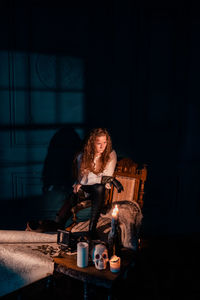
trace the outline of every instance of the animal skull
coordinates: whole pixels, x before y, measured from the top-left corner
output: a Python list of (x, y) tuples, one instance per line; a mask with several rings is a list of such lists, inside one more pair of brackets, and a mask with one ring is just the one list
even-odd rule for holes
[(101, 270), (106, 269), (107, 263), (109, 259), (108, 258), (108, 251), (105, 245), (101, 244), (96, 244), (98, 245), (95, 245), (92, 252), (93, 252), (92, 258), (95, 265), (96, 269)]

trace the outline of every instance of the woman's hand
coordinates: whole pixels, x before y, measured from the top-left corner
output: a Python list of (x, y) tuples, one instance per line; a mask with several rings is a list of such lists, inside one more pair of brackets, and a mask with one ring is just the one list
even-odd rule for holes
[(75, 194), (78, 193), (79, 190), (81, 186), (81, 184), (75, 184), (71, 187), (73, 187), (73, 191)]

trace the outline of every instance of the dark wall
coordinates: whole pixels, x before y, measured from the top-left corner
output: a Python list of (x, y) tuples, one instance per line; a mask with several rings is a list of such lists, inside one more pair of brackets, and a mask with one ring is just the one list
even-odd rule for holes
[[(25, 52), (34, 62), (34, 53), (51, 57), (73, 57), (81, 59), (84, 65), (84, 87), (66, 85), (62, 71), (63, 60), (53, 65), (60, 68), (53, 87), (46, 86), (46, 100), (50, 94), (54, 93), (57, 102), (62, 102), (61, 110), (72, 111), (73, 103), (78, 102), (77, 112), (85, 116), (76, 120), (58, 112), (56, 118), (50, 117), (46, 129), (36, 122), (32, 124), (38, 126), (39, 135), (43, 129), (46, 142), (42, 150), (37, 150), (40, 163), (37, 173), (41, 172), (48, 143), (55, 132), (49, 131), (48, 126), (57, 130), (65, 123), (81, 135), (90, 127), (105, 126), (110, 130), (115, 148), (119, 156), (128, 156), (140, 163), (146, 163), (148, 167), (144, 212), (144, 231), (151, 234), (194, 233), (200, 231), (199, 180), (200, 149), (199, 136), (200, 123), (199, 118), (199, 42), (200, 16), (193, 2), (185, 1), (177, 5), (169, 1), (108, 1), (97, 5), (85, 3), (64, 5), (59, 2), (33, 1), (22, 7), (14, 1), (10, 1), (7, 9), (1, 10), (1, 48), (3, 52)], [(76, 101), (63, 102), (60, 91), (68, 98), (71, 91), (82, 92), (85, 101)], [(6, 66), (1, 58), (5, 73), (15, 74), (16, 69), (10, 69), (10, 57)], [(33, 80), (29, 78), (29, 82), (24, 84), (24, 88), (28, 88), (28, 94), (33, 94)], [(52, 69), (43, 62), (43, 73), (47, 79)], [(39, 107), (29, 106), (28, 111), (34, 110), (36, 117), (40, 112)], [(1, 108), (10, 113), (5, 100)], [(32, 75), (29, 63), (25, 74)], [(5, 166), (5, 155), (1, 155), (1, 164)], [(32, 96), (30, 103), (37, 103), (37, 97)], [(20, 118), (21, 108), (15, 114), (15, 119)], [(9, 94), (13, 93), (12, 86), (7, 84)], [(3, 144), (1, 148), (3, 153), (7, 146)], [(6, 95), (2, 93), (2, 99), (8, 99)], [(5, 122), (1, 128), (5, 134)], [(0, 80), (5, 81), (3, 74)], [(78, 72), (75, 66), (73, 72)], [(24, 160), (19, 159), (19, 165)], [(12, 79), (10, 74), (8, 82)], [(8, 128), (8, 132), (14, 128)]]
[(111, 130), (115, 146), (119, 154), (130, 156), (136, 161), (148, 164), (148, 180), (146, 186), (146, 200), (144, 210), (145, 217), (144, 222), (146, 232), (167, 233), (185, 233), (198, 232), (200, 228), (199, 217), (200, 213), (199, 206), (198, 172), (199, 166), (199, 131), (200, 127), (199, 118), (199, 90), (198, 86), (199, 52), (199, 14), (194, 4), (186, 1), (177, 4), (172, 2), (138, 1), (132, 3), (116, 1), (109, 13), (104, 10), (104, 14), (109, 21), (104, 28), (103, 44), (100, 36), (96, 35), (98, 45), (93, 51), (92, 56), (96, 62), (93, 66), (94, 71), (89, 73), (95, 82), (91, 85), (89, 103), (96, 101), (101, 104), (99, 109), (90, 115), (90, 123), (100, 124), (102, 119)]

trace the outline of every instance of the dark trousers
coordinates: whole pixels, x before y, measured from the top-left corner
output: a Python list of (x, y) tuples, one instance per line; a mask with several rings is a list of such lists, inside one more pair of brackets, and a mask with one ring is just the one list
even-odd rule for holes
[(85, 192), (89, 194), (89, 198), (91, 199), (91, 215), (90, 219), (89, 230), (92, 234), (95, 233), (96, 229), (96, 226), (102, 209), (104, 205), (105, 195), (105, 185), (101, 184), (96, 184), (92, 185), (85, 185), (81, 186), (81, 189)]
[[(91, 215), (90, 219), (89, 230), (92, 234), (96, 232), (96, 227), (101, 211), (104, 205), (105, 195), (105, 185), (103, 184), (95, 184), (93, 185), (82, 185), (80, 189), (88, 194), (87, 200), (88, 199), (92, 200), (91, 201)], [(71, 214), (71, 208), (77, 204), (79, 200), (78, 194), (76, 194), (72, 193), (68, 199), (66, 200), (64, 204), (59, 211), (57, 215), (57, 220), (61, 223), (65, 223), (70, 216)], [(82, 202), (85, 199), (81, 199)]]

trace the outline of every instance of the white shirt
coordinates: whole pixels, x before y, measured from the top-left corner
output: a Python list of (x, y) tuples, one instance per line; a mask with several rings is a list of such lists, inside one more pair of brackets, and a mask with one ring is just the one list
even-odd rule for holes
[[(110, 154), (110, 159), (107, 163), (102, 173), (96, 174), (92, 172), (90, 172), (87, 174), (83, 175), (80, 181), (80, 184), (83, 185), (92, 185), (98, 183), (100, 184), (102, 179), (102, 176), (113, 176), (113, 175), (117, 161), (117, 156), (115, 150), (113, 150)], [(78, 155), (77, 160), (78, 169), (80, 169), (81, 161), (82, 157), (82, 153)]]

